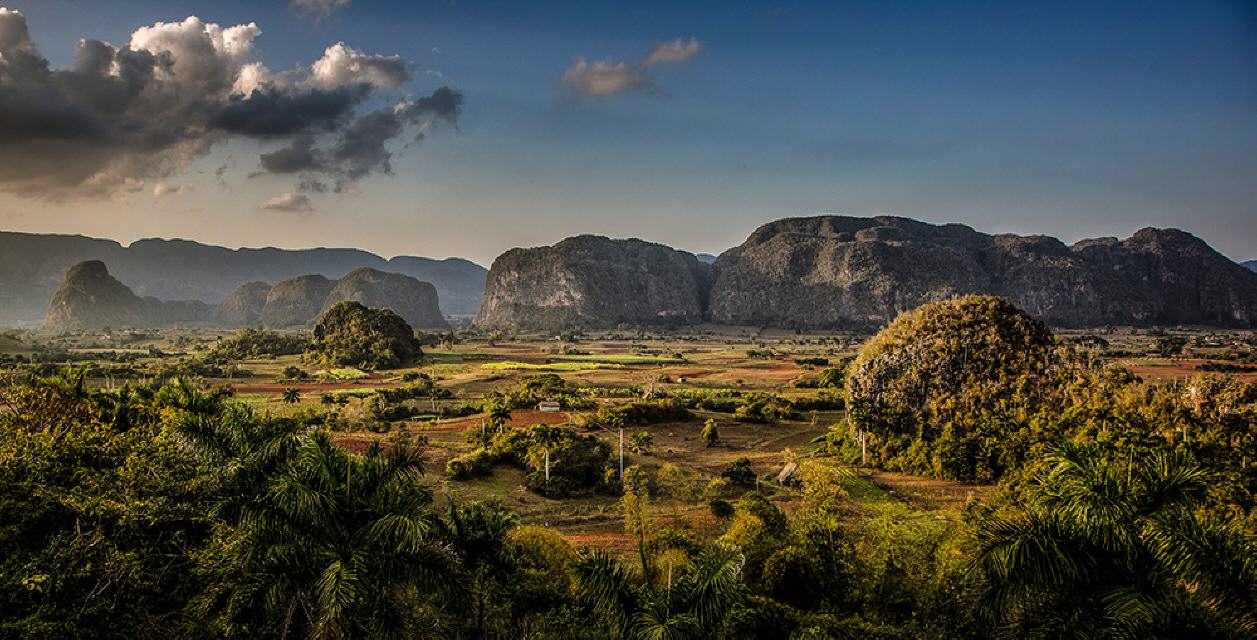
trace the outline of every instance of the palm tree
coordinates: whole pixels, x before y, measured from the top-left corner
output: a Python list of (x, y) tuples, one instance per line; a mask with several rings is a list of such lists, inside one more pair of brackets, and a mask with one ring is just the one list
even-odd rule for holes
[(574, 565), (576, 592), (579, 598), (610, 624), (614, 633), (620, 638), (636, 640), (677, 640), (714, 637), (725, 615), (745, 598), (747, 592), (740, 572), (746, 559), (738, 549), (715, 545), (702, 551), (671, 584), (656, 588), (637, 584), (626, 570), (602, 551), (585, 552)]
[(295, 404), (300, 402), (300, 390), (290, 387), (283, 389), (281, 401), (288, 404)]
[(296, 446), (286, 464), (271, 478), (261, 499), (245, 504), (234, 523), (223, 522), (223, 546), (213, 567), (217, 578), (201, 602), (228, 632), (246, 635), (304, 635), (312, 638), (371, 637), (406, 637), (414, 628), (423, 596), (444, 593), (453, 586), (443, 578), (455, 574), (456, 558), (435, 534), (438, 523), (430, 508), (431, 497), (418, 481), (424, 465), (417, 450), (399, 444), (386, 453), (376, 444), (362, 457), (338, 448), (325, 433), (295, 436)]
[(450, 541), (461, 562), (462, 569), (468, 576), (474, 615), (474, 637), (485, 637), (486, 601), (494, 581), (506, 576), (511, 567), (511, 557), (504, 543), (508, 533), (518, 522), (517, 516), (499, 507), (473, 503), (460, 507), (456, 506), (451, 502), (447, 521), (441, 522), (444, 538)]
[(551, 447), (562, 442), (565, 432), (562, 428), (555, 427), (543, 424), (537, 424), (532, 427), (532, 435), (543, 448), (544, 454), (544, 475), (547, 486), (550, 480), (550, 474), (551, 458), (550, 453)]
[(974, 568), (986, 584), (981, 600), (984, 612), (1013, 636), (1074, 634), (1080, 637), (1176, 637), (1189, 634), (1207, 637), (1250, 637), (1257, 632), (1257, 549), (1233, 522), (1197, 513), (1208, 478), (1199, 467), (1178, 454), (1158, 453), (1136, 460), (1107, 458), (1096, 448), (1065, 444), (1046, 457), (1051, 469), (1036, 483), (1030, 486), (1025, 505), (987, 516), (978, 522), (976, 537), (978, 548)]

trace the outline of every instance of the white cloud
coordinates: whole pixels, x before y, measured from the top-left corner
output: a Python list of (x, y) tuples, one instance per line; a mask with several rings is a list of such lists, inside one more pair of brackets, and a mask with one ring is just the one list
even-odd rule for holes
[[(463, 99), (458, 92), (443, 86), (400, 113), (370, 107), (383, 90), (395, 90), (410, 79), (411, 65), (399, 56), (370, 55), (341, 43), (330, 46), (313, 66), (274, 74), (260, 60), (255, 41), (263, 32), (254, 22), (225, 27), (193, 16), (174, 22), (160, 22), (135, 29), (126, 47), (88, 38), (79, 39), (71, 66), (55, 69), (32, 42), (24, 14), (0, 7), (0, 151), (0, 191), (47, 199), (95, 198), (139, 190), (186, 169), (192, 161), (205, 156), (217, 144), (243, 138), (293, 145), (296, 140), (314, 139), (328, 162), (312, 164), (305, 169), (348, 183), (374, 171), (388, 172), (389, 145), (427, 117), (455, 122)], [(154, 188), (154, 197), (175, 193), (172, 187)]]
[(578, 59), (565, 72), (561, 81), (570, 86), (575, 96), (605, 98), (627, 90), (642, 88), (649, 83), (640, 70), (623, 62), (613, 63), (608, 60), (596, 60), (588, 63), (583, 57)]
[(311, 82), (325, 88), (334, 88), (356, 83), (366, 82), (378, 88), (396, 88), (410, 79), (409, 64), (399, 56), (370, 55), (339, 42), (327, 48), (321, 58), (312, 65)]
[(656, 45), (642, 62), (642, 67), (648, 67), (660, 63), (677, 63), (686, 61), (693, 57), (700, 51), (701, 43), (695, 38), (691, 37), (687, 41), (680, 38), (670, 42), (660, 43)]
[(293, 192), (287, 192), (271, 198), (258, 205), (258, 210), (271, 211), (296, 212), (310, 212), (314, 210), (310, 199), (306, 195)]
[(702, 43), (692, 37), (687, 40), (679, 38), (673, 41), (656, 44), (644, 59), (634, 65), (624, 61), (598, 60), (589, 63), (584, 57), (579, 57), (565, 72), (560, 81), (571, 89), (573, 96), (579, 98), (606, 98), (625, 91), (652, 88), (652, 81), (646, 70), (659, 63), (679, 63), (690, 59), (699, 52)]
[(154, 198), (161, 198), (168, 195), (171, 195), (191, 190), (191, 187), (187, 185), (172, 185), (165, 182), (158, 182), (151, 193)]

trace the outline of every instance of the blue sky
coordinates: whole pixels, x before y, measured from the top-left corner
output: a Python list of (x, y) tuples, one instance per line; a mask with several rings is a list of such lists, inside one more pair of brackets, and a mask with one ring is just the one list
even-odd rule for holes
[[(39, 52), (55, 67), (71, 65), (81, 36), (124, 45), (138, 27), (192, 16), (225, 26), (256, 22), (255, 56), (273, 71), (309, 66), (337, 41), (370, 54), (398, 55), (413, 64), (406, 84), (373, 94), (373, 106), (449, 86), (464, 96), (457, 126), (436, 122), (419, 143), (393, 139), (392, 175), (374, 172), (339, 193), (311, 193), (296, 212), (259, 208), (259, 203), (295, 190), (296, 176), (256, 174), (258, 155), (278, 147), (275, 140), (224, 139), (173, 172), (147, 179), (181, 188), (159, 197), (145, 190), (90, 198), (48, 198), (29, 193), (0, 194), (0, 228), (116, 237), (176, 236), (235, 246), (357, 246), (385, 254), (462, 255), (486, 264), (508, 247), (544, 244), (581, 232), (640, 237), (711, 254), (735, 245), (760, 223), (789, 215), (890, 213), (936, 222), (962, 222), (988, 232), (1047, 233), (1069, 241), (1099, 235), (1125, 236), (1143, 226), (1174, 226), (1194, 232), (1234, 259), (1257, 258), (1257, 5), (1251, 2), (480, 2), (394, 2), (355, 0), (320, 19), (281, 0), (244, 2), (116, 2), (0, 0), (0, 5), (22, 11)], [(604, 97), (577, 97), (561, 79), (578, 58), (624, 62), (650, 84)], [(698, 53), (683, 61), (640, 67), (653, 46), (680, 38), (698, 40)]]

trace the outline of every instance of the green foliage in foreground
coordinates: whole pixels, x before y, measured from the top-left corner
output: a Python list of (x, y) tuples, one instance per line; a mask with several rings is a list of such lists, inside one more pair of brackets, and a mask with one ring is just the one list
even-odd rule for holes
[[(258, 416), (223, 392), (175, 381), (157, 389), (91, 390), (79, 374), (0, 386), (0, 638), (538, 638), (544, 639), (1011, 638), (1030, 637), (1251, 638), (1257, 628), (1257, 581), (1251, 511), (1243, 507), (1242, 475), (1227, 474), (1223, 441), (1207, 429), (1189, 434), (1219, 450), (1167, 447), (1159, 436), (1140, 442), (1113, 416), (1107, 432), (1079, 431), (1078, 442), (1054, 443), (1013, 471), (993, 498), (967, 506), (963, 522), (919, 511), (829, 460), (803, 459), (789, 513), (754, 491), (709, 501), (720, 520), (708, 531), (668, 530), (647, 505), (674, 499), (662, 467), (654, 479), (640, 467), (626, 474), (621, 507), (637, 552), (629, 563), (573, 546), (551, 528), (523, 525), (495, 504), (433, 505), (414, 443), (398, 438), (358, 456), (337, 447), (328, 433), (292, 420)], [(565, 428), (540, 426), (492, 434), (487, 446), (525, 466), (530, 482), (568, 478), (579, 488), (606, 484), (609, 447)], [(1229, 429), (1243, 398), (1222, 386), (1196, 388), (1214, 429)], [(1087, 407), (1063, 406), (1064, 415)]]
[(979, 602), (985, 613), (1011, 635), (1106, 637), (1239, 637), (1257, 635), (1257, 562), (1253, 561), (1254, 541), (1232, 518), (1197, 510), (1210, 477), (1203, 469), (1180, 454), (1163, 452), (1135, 460), (1114, 459), (1097, 448), (1065, 444), (1045, 457), (1046, 469), (1029, 484), (1023, 499), (1002, 510), (989, 511), (977, 521), (975, 564), (985, 583)]

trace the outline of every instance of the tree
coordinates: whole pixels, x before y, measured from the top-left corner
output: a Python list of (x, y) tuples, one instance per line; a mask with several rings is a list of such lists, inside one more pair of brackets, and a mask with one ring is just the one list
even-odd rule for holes
[(643, 578), (649, 579), (649, 562), (646, 549), (647, 525), (647, 511), (650, 499), (649, 482), (645, 472), (636, 464), (625, 469), (623, 476), (623, 494), (621, 498), (621, 506), (624, 514), (625, 532), (636, 539)]
[(282, 395), (282, 402), (289, 404), (296, 404), (300, 402), (300, 390), (290, 387), (284, 389)]
[(1111, 459), (1099, 447), (1063, 443), (1045, 458), (1049, 468), (1030, 486), (1024, 499), (1003, 510), (989, 511), (977, 521), (975, 570), (987, 585), (980, 601), (985, 614), (1017, 635), (1058, 635), (1066, 633), (1094, 637), (1177, 637), (1193, 635), (1220, 637), (1251, 637), (1257, 630), (1257, 548), (1232, 520), (1198, 511), (1209, 476), (1181, 454), (1160, 452), (1136, 459)]
[(532, 427), (532, 432), (538, 445), (542, 447), (544, 452), (544, 473), (545, 481), (548, 485), (550, 480), (551, 447), (561, 442), (564, 433), (562, 429), (547, 425), (539, 424)]
[(719, 443), (719, 436), (717, 424), (713, 418), (706, 419), (701, 435), (707, 447), (712, 447)]
[(404, 634), (420, 623), (419, 598), (443, 593), (451, 586), (445, 577), (456, 572), (456, 561), (435, 534), (439, 525), (430, 508), (431, 497), (418, 481), (424, 465), (417, 449), (396, 443), (386, 452), (376, 443), (361, 457), (338, 448), (325, 433), (298, 436), (290, 461), (264, 480), (266, 488), (239, 509), (239, 517), (221, 523), (216, 546), (202, 556), (212, 584), (199, 601), (221, 633), (228, 635), (303, 635), (314, 638), (359, 637)]
[(460, 559), (463, 573), (469, 576), (474, 623), (473, 628), (475, 637), (485, 637), (486, 606), (494, 585), (506, 579), (512, 567), (513, 560), (506, 544), (507, 535), (517, 524), (517, 517), (497, 506), (488, 506), (478, 502), (460, 507), (451, 503), (447, 520), (441, 523), (445, 539), (449, 540)]
[(645, 640), (679, 639), (713, 637), (725, 617), (746, 599), (746, 588), (742, 580), (743, 555), (733, 547), (712, 546), (703, 550), (688, 564), (679, 568), (679, 573), (671, 583), (656, 587), (646, 584), (640, 586), (612, 559), (601, 551), (584, 552), (573, 567), (577, 597), (594, 611), (599, 619), (610, 621), (613, 633), (618, 637)]

